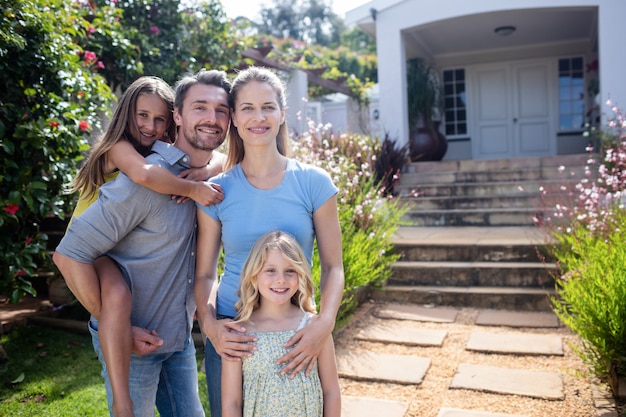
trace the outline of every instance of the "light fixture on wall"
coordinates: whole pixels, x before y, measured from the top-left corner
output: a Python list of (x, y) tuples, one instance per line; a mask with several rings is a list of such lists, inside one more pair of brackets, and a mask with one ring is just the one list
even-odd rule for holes
[(376, 21), (377, 15), (377, 9), (374, 8), (370, 8), (370, 14), (373, 20)]
[(516, 27), (514, 26), (508, 25), (506, 26), (500, 26), (495, 28), (494, 31), (496, 34), (503, 37), (511, 35), (512, 33), (516, 31)]

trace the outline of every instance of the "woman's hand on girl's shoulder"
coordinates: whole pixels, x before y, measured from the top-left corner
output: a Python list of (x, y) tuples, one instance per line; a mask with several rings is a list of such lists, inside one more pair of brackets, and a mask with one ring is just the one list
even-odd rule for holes
[(287, 348), (293, 347), (290, 352), (278, 359), (277, 364), (286, 364), (281, 371), (281, 375), (287, 375), (294, 377), (303, 370), (308, 376), (312, 371), (319, 355), (323, 348), (327, 338), (331, 335), (334, 323), (330, 327), (320, 315), (312, 315), (307, 325), (292, 336), (285, 346)]

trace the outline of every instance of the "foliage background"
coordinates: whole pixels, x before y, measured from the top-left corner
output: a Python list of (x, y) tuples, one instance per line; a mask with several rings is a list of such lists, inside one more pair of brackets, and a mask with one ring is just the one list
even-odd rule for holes
[[(0, 294), (9, 295), (13, 303), (26, 293), (35, 294), (32, 279), (50, 268), (48, 237), (42, 231), (42, 222), (51, 217), (64, 218), (70, 215), (73, 208), (73, 196), (64, 195), (64, 186), (74, 175), (91, 141), (101, 130), (115, 103), (115, 96), (140, 75), (157, 75), (172, 84), (183, 74), (205, 68), (232, 69), (242, 66), (241, 51), (261, 43), (272, 45), (272, 59), (289, 63), (288, 68), (324, 67), (324, 78), (344, 78), (356, 96), (362, 97), (365, 89), (377, 78), (373, 44), (362, 31), (346, 31), (340, 18), (332, 13), (324, 0), (275, 0), (274, 7), (267, 7), (260, 23), (226, 19), (219, 0), (186, 1), (178, 0), (0, 0), (0, 68), (3, 74), (0, 96), (0, 205), (0, 274)], [(343, 214), (348, 225), (354, 215), (350, 204), (361, 206), (356, 197), (350, 197)], [(287, 38), (277, 38), (270, 28), (279, 27), (294, 27)], [(375, 186), (371, 183), (361, 190), (366, 195), (374, 192)], [(327, 93), (323, 89), (312, 87), (310, 93), (316, 95)]]

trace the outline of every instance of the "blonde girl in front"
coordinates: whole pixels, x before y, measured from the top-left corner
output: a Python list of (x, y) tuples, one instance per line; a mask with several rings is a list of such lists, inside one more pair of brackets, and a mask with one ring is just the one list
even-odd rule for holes
[(277, 364), (277, 360), (289, 351), (284, 345), (299, 329), (305, 327), (310, 317), (315, 315), (313, 300), (314, 285), (308, 261), (296, 240), (290, 235), (281, 231), (273, 231), (262, 236), (254, 245), (244, 265), (239, 290), (240, 298), (236, 305), (238, 313), (236, 320), (258, 339), (256, 343), (258, 349), (252, 357), (244, 357), (242, 361), (222, 361), (222, 417), (335, 417), (340, 416), (341, 406), (340, 390), (332, 336), (327, 338), (317, 359), (317, 364), (308, 376), (303, 371), (294, 377), (281, 374), (282, 365)]

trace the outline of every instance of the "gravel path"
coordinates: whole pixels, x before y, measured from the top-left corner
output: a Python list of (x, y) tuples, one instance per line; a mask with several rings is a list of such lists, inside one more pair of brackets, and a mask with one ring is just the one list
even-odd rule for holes
[[(547, 329), (543, 328), (532, 329), (532, 333), (559, 334), (563, 340), (564, 356), (537, 356), (490, 354), (468, 351), (465, 347), (472, 331), (477, 328), (474, 323), (479, 310), (468, 308), (461, 309), (454, 323), (415, 322), (403, 320), (401, 325), (422, 328), (443, 329), (448, 332), (441, 347), (420, 347), (355, 340), (354, 336), (361, 329), (374, 325), (392, 325), (395, 320), (381, 319), (370, 314), (376, 306), (370, 302), (360, 307), (349, 324), (339, 331), (334, 338), (338, 349), (365, 350), (389, 354), (412, 355), (431, 359), (432, 363), (421, 385), (404, 385), (374, 382), (364, 382), (341, 378), (342, 394), (347, 396), (366, 397), (399, 401), (409, 404), (407, 417), (436, 417), (442, 407), (520, 415), (528, 417), (589, 417), (597, 415), (593, 394), (594, 385), (584, 364), (572, 347), (580, 345), (580, 339), (565, 327)], [(563, 380), (564, 400), (545, 400), (515, 395), (504, 395), (460, 389), (449, 389), (449, 385), (461, 363), (561, 373)], [(493, 332), (511, 332), (511, 328), (480, 326), (479, 330)]]

